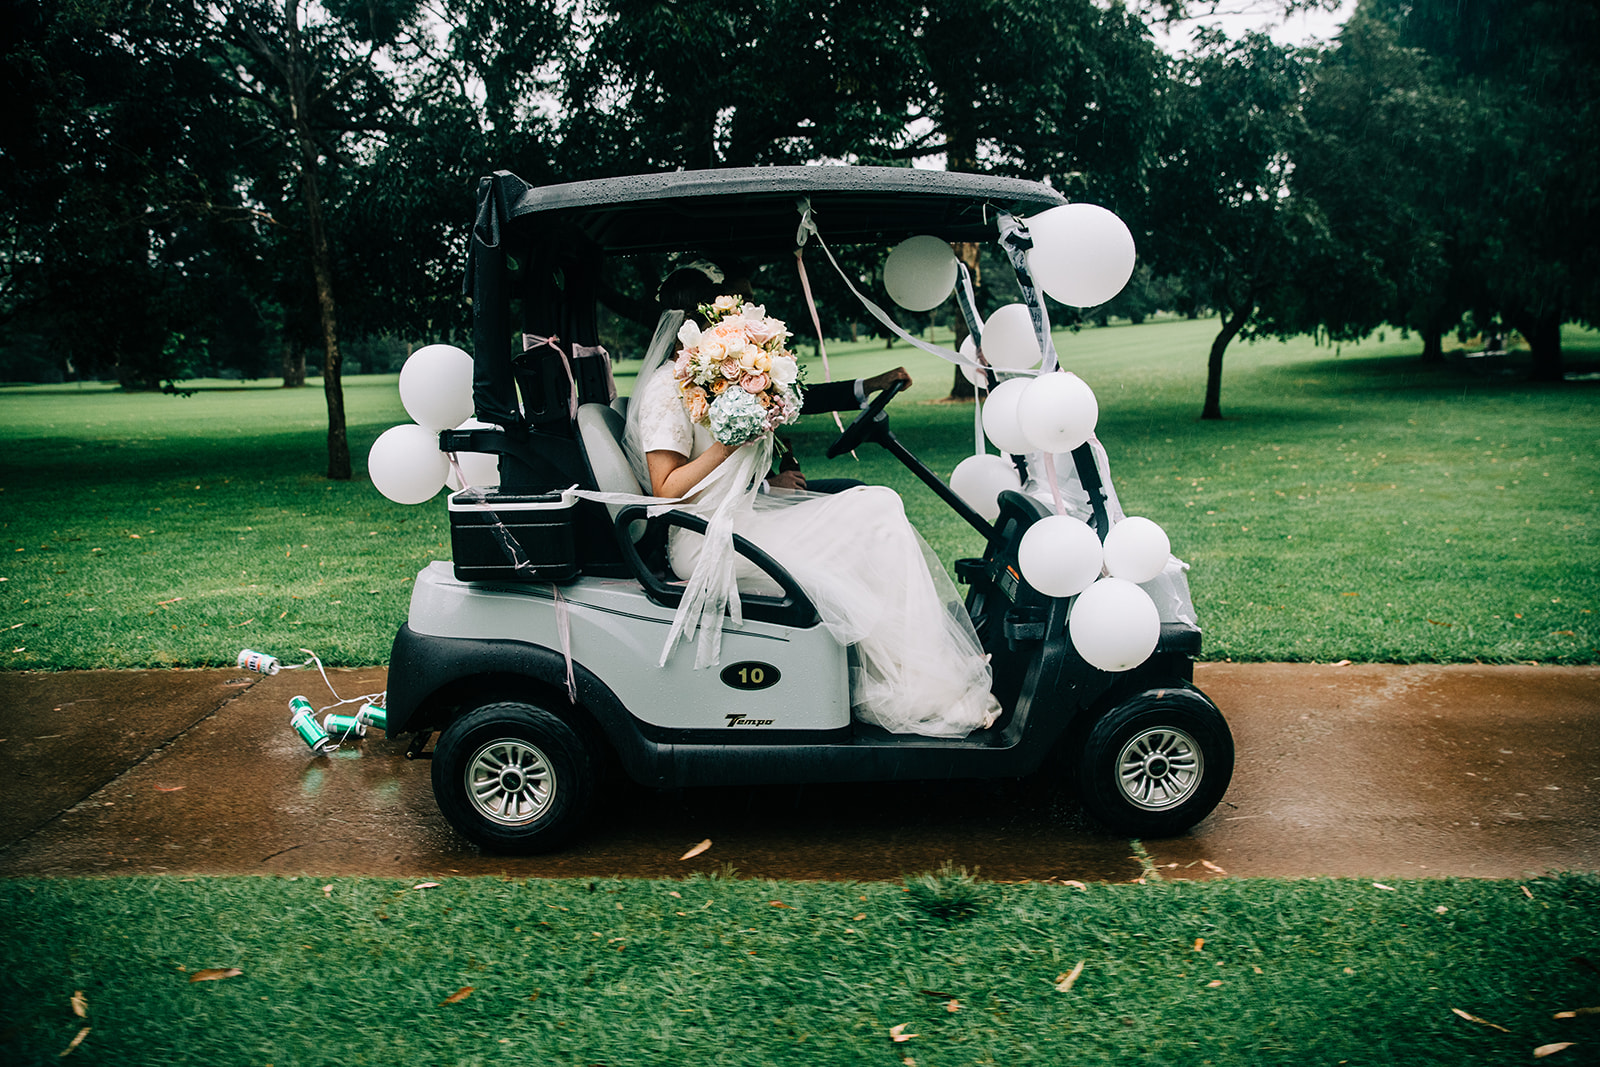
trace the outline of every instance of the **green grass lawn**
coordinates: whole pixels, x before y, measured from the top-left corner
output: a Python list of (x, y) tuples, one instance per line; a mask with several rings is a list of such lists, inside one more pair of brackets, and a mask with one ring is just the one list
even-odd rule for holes
[[(948, 871), (895, 883), (778, 883), (697, 876), (679, 881), (554, 881), (448, 880), (434, 888), (382, 879), (144, 878), (0, 881), (0, 912), (9, 920), (0, 947), (0, 1054), (11, 1064), (53, 1064), (85, 1026), (89, 1031), (67, 1061), (126, 1065), (517, 1064), (873, 1064), (942, 1067), (955, 1064), (1374, 1065), (1528, 1063), (1540, 1045), (1576, 1042), (1549, 1063), (1594, 1063), (1600, 1015), (1553, 1016), (1600, 1003), (1593, 920), (1600, 906), (1600, 880), (1580, 874), (1510, 882), (1216, 881), (1084, 886), (984, 884)], [(231, 968), (237, 976), (193, 982), (200, 971)]]
[[(1600, 663), (1596, 537), (1600, 381), (1531, 386), (1515, 369), (1419, 365), (1416, 341), (1371, 342), (1337, 351), (1310, 342), (1235, 344), (1228, 354), (1221, 423), (1197, 420), (1213, 322), (1168, 321), (1058, 335), (1063, 364), (1088, 380), (1101, 402), (1100, 430), (1126, 511), (1161, 522), (1190, 572), (1210, 659)], [(326, 481), (322, 392), (205, 381), (187, 398), (72, 386), (0, 388), (0, 669), (224, 665), (246, 645), (293, 659), (307, 646), (332, 665), (384, 663), (417, 569), (450, 553), (443, 497), (415, 508), (390, 504), (364, 478), (365, 453), (380, 432), (405, 418), (392, 375), (345, 380), (355, 480)], [(833, 375), (844, 378), (905, 362), (918, 382), (890, 408), (896, 434), (943, 475), (973, 449), (972, 407), (930, 403), (948, 390), (950, 367), (920, 353), (874, 344), (833, 346)], [(978, 539), (888, 455), (871, 448), (830, 463), (821, 457), (834, 432), (828, 417), (809, 417), (794, 434), (809, 475), (851, 475), (900, 488), (912, 517), (945, 561), (979, 551)], [(1573, 330), (1567, 345), (1572, 362), (1594, 361), (1600, 338)]]

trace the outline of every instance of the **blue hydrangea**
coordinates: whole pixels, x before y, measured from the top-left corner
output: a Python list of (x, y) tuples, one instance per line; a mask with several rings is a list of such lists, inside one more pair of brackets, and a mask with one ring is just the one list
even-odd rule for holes
[(767, 412), (754, 395), (735, 385), (726, 389), (712, 401), (709, 407), (710, 430), (717, 441), (729, 446), (741, 445), (767, 432)]

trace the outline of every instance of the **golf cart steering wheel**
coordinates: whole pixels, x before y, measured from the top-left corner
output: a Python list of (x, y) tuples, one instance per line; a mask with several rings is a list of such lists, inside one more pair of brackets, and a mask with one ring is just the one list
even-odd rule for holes
[(831, 459), (856, 448), (863, 442), (882, 416), (884, 409), (890, 400), (907, 386), (905, 379), (896, 379), (878, 393), (867, 407), (846, 427), (841, 435), (826, 451), (827, 458)]

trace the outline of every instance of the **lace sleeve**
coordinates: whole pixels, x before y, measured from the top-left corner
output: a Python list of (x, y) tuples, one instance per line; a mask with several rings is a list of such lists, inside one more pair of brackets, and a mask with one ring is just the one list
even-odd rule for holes
[(669, 371), (664, 368), (653, 375), (645, 385), (637, 401), (641, 406), (639, 418), (640, 448), (645, 453), (660, 450), (670, 451), (692, 458), (695, 437), (692, 424), (684, 407)]

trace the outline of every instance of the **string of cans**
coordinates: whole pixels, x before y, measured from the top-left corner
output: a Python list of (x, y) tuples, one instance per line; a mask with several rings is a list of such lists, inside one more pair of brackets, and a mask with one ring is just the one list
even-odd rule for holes
[[(296, 694), (289, 702), (289, 726), (316, 756), (336, 751), (342, 743), (365, 737), (369, 729), (386, 730), (385, 693), (369, 694), (353, 698), (341, 698), (332, 685), (318, 656), (310, 649), (299, 649), (311, 657), (301, 664), (284, 664), (278, 657), (247, 648), (240, 651), (236, 663), (241, 668), (269, 676), (290, 670), (297, 670), (315, 666), (336, 702), (317, 710), (306, 696)], [(352, 704), (362, 705), (354, 714), (343, 714), (332, 710)], [(324, 713), (320, 723), (317, 718), (319, 710)]]

